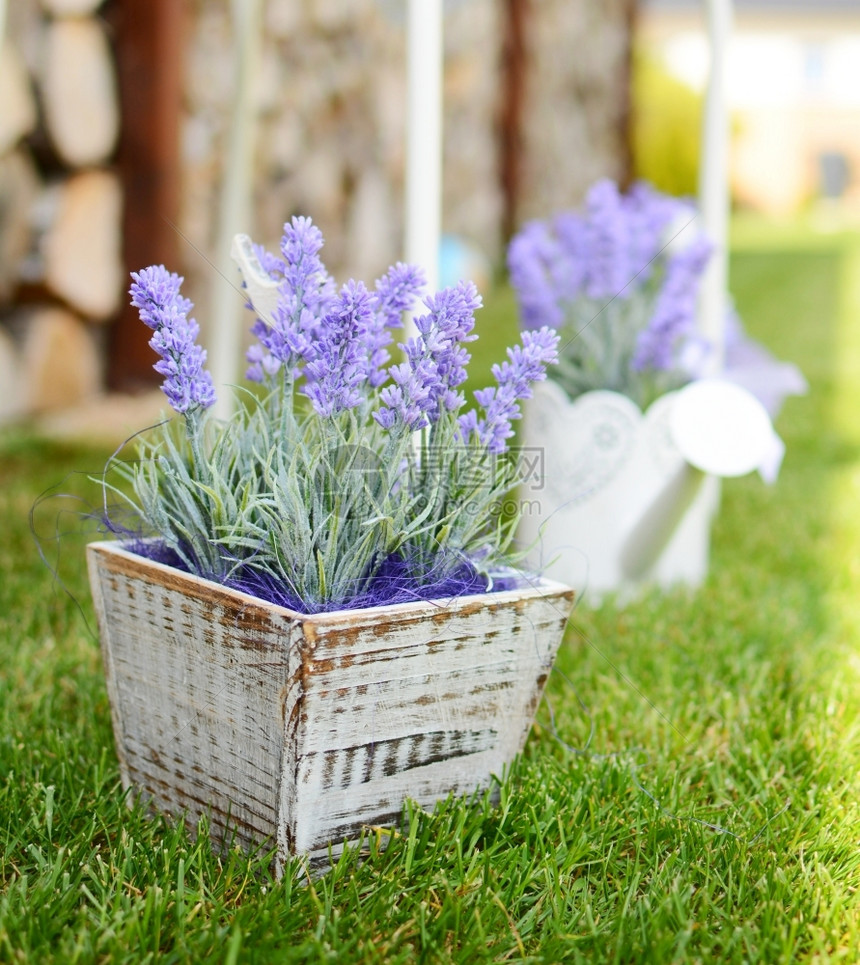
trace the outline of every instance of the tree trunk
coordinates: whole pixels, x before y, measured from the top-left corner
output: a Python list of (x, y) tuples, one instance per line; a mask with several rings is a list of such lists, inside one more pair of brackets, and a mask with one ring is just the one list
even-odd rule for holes
[(636, 0), (582, 0), (576, 4), (561, 0), (544, 0), (527, 4), (527, 18), (518, 10), (525, 0), (508, 0), (510, 10), (518, 13), (525, 36), (519, 39), (525, 48), (524, 107), (519, 118), (519, 137), (508, 135), (512, 144), (522, 144), (522, 155), (509, 163), (516, 172), (508, 222), (516, 226), (531, 217), (545, 217), (555, 210), (577, 206), (590, 183), (606, 175), (624, 183), (629, 176), (629, 86), (632, 22)]

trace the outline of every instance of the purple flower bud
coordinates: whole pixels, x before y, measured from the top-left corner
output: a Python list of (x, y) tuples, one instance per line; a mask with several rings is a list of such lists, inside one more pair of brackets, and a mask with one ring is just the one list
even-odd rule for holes
[(578, 287), (568, 283), (560, 266), (563, 259), (564, 251), (547, 226), (540, 222), (535, 221), (527, 224), (511, 242), (507, 258), (512, 284), (518, 296), (523, 326), (527, 328), (535, 328), (545, 324), (554, 327), (562, 324), (564, 316), (557, 294), (558, 290), (575, 292)]
[(386, 428), (394, 415), (393, 424), (415, 429), (437, 421), (443, 411), (457, 411), (463, 404), (463, 395), (454, 390), (466, 379), (465, 367), (470, 357), (462, 343), (474, 340), (474, 311), (482, 305), (480, 296), (472, 282), (460, 282), (457, 286), (446, 289), (423, 300), (428, 312), (415, 320), (418, 336), (401, 345), (407, 362), (391, 367), (388, 372), (399, 391), (388, 394), (389, 386), (382, 390), (381, 397), (385, 407), (384, 422), (377, 418), (378, 422)]
[(384, 429), (389, 430), (395, 425), (397, 418), (396, 412), (392, 409), (382, 405), (379, 410), (374, 411), (372, 415), (376, 422)]
[(254, 382), (261, 383), (275, 375), (280, 369), (282, 364), (280, 360), (267, 351), (259, 343), (249, 346), (246, 355), (246, 360), (251, 363), (246, 371), (246, 378)]
[(195, 342), (200, 330), (196, 322), (186, 316), (193, 306), (189, 300), (181, 296), (179, 290), (183, 279), (174, 273), (169, 273), (163, 265), (150, 267), (131, 274), (133, 281), (130, 291), (132, 305), (138, 308), (141, 318), (154, 332), (149, 344), (163, 358), (154, 365), (155, 370), (166, 378), (162, 387), (171, 406), (180, 414), (211, 406), (216, 398), (210, 374), (203, 368), (207, 353)]
[(318, 414), (329, 417), (359, 405), (362, 399), (361, 385), (367, 380), (367, 357), (363, 337), (373, 312), (372, 299), (364, 284), (351, 280), (343, 288), (337, 301), (324, 320), (313, 355), (306, 365), (305, 373), (309, 380), (303, 391), (310, 399)]
[(173, 311), (178, 315), (186, 315), (193, 307), (192, 302), (180, 295), (180, 287), (185, 278), (167, 271), (164, 265), (149, 266), (139, 272), (131, 272), (133, 283), (130, 289), (131, 304), (138, 309), (141, 320), (149, 327), (155, 329), (162, 327), (165, 313)]
[(402, 313), (410, 309), (425, 284), (423, 272), (416, 266), (398, 263), (376, 282), (376, 291), (373, 297), (373, 311), (364, 321), (361, 336), (365, 346), (366, 358), (365, 370), (369, 386), (376, 388), (385, 382), (386, 374), (383, 370), (390, 357), (387, 347), (392, 341), (389, 329), (402, 327)]
[(630, 234), (621, 196), (615, 183), (608, 179), (602, 179), (593, 185), (586, 196), (587, 226), (590, 255), (585, 285), (588, 296), (597, 299), (608, 299), (628, 296), (627, 287), (636, 271), (631, 263), (629, 250)]
[[(273, 314), (271, 327), (259, 319), (251, 329), (265, 350), (278, 362), (287, 364), (292, 371), (301, 359), (313, 356), (315, 343), (323, 318), (335, 302), (334, 284), (318, 255), (323, 243), (322, 234), (308, 217), (294, 217), (290, 223), (285, 224), (281, 245), (283, 260), (255, 248), (265, 270), (273, 277), (281, 279), (278, 290), (278, 302)], [(263, 358), (250, 357), (249, 378), (257, 378), (277, 371), (280, 367), (273, 362), (263, 365)]]
[(473, 409), (458, 418), (461, 436), (467, 442), (472, 435), (493, 454), (503, 453), (507, 447), (507, 439), (514, 435), (511, 422), (521, 417), (518, 401), (532, 396), (531, 383), (546, 379), (546, 366), (557, 363), (559, 336), (551, 329), (544, 327), (537, 332), (523, 332), (522, 344), (508, 349), (509, 360), (492, 368), (498, 386), (475, 391), (475, 398), (486, 414), (480, 420)]
[(641, 371), (648, 369), (659, 371), (671, 370), (677, 364), (679, 351), (683, 349), (684, 337), (692, 333), (695, 325), (697, 302), (701, 277), (712, 252), (712, 244), (705, 238), (701, 236), (686, 248), (672, 255), (667, 262), (664, 282), (657, 299), (653, 314), (646, 328), (638, 334), (635, 353), (631, 363), (634, 370)]
[(402, 313), (411, 310), (416, 300), (426, 285), (426, 279), (424, 273), (420, 267), (399, 262), (376, 282), (376, 293), (374, 299), (374, 312), (381, 317), (386, 328), (398, 328), (402, 326)]

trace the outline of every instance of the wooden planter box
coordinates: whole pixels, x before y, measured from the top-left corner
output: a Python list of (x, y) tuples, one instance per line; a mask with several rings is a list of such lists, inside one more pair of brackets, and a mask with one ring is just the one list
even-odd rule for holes
[(277, 871), (291, 854), (305, 854), (314, 863), (326, 862), (330, 842), (336, 854), (365, 827), (397, 823), (406, 797), (428, 808), (441, 798), (486, 787), (522, 749), (572, 605), (572, 590), (542, 579), (529, 589), (306, 616), (136, 556), (115, 543), (103, 542), (88, 546), (88, 567), (98, 620), (115, 736), (123, 783), (144, 793), (161, 812), (184, 814), (190, 825), (207, 812), (215, 841), (230, 833), (244, 848), (268, 841), (277, 844)]

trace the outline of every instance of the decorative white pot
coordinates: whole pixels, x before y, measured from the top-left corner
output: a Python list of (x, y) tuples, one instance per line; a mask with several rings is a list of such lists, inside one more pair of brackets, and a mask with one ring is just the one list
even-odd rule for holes
[(718, 479), (696, 475), (679, 452), (670, 429), (670, 416), (678, 393), (669, 393), (657, 399), (644, 414), (628, 397), (609, 391), (592, 391), (572, 401), (556, 383), (547, 381), (534, 386), (534, 398), (527, 402), (523, 435), (524, 456), (534, 470), (521, 493), (519, 541), (530, 549), (529, 564), (544, 574), (574, 586), (588, 603), (597, 603), (607, 592), (616, 592), (623, 601), (646, 585), (700, 584), (708, 570), (711, 519), (718, 500)]
[(397, 823), (407, 797), (428, 808), (441, 798), (486, 787), (522, 749), (574, 599), (570, 588), (541, 578), (525, 589), (306, 616), (134, 555), (117, 543), (101, 542), (87, 547), (90, 579), (98, 620), (122, 783), (141, 791), (159, 811), (184, 815), (192, 827), (203, 813), (209, 814), (214, 841), (231, 832), (244, 848), (267, 841), (277, 845), (276, 871), (291, 854), (307, 854), (312, 864), (326, 864), (329, 843), (336, 854), (365, 827)]

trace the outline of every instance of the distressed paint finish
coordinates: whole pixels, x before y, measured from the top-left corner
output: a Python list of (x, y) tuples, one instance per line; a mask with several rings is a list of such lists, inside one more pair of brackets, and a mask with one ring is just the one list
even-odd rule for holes
[(130, 554), (112, 542), (88, 546), (90, 577), (98, 618), (123, 785), (141, 790), (162, 812), (186, 812), (190, 824), (208, 811), (215, 841), (230, 833), (245, 848), (267, 840), (278, 844), (278, 868), (290, 854), (307, 854), (313, 862), (326, 861), (330, 842), (336, 853), (364, 827), (397, 823), (406, 797), (428, 808), (438, 799), (488, 786), (523, 747), (574, 597), (568, 587), (542, 580), (527, 590), (305, 616)]

